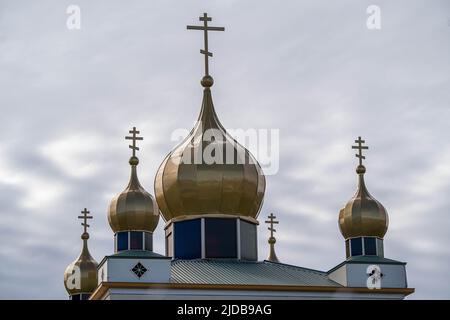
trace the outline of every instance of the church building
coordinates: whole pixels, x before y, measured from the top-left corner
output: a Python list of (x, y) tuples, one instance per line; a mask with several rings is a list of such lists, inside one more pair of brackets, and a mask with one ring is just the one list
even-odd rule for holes
[[(342, 246), (346, 258), (329, 271), (321, 271), (284, 263), (278, 259), (275, 250), (274, 225), (278, 223), (273, 213), (268, 216), (270, 235), (268, 241), (270, 254), (265, 261), (258, 258), (257, 236), (267, 180), (258, 162), (249, 151), (236, 141), (222, 125), (213, 105), (212, 93), (213, 79), (209, 73), (209, 58), (213, 55), (208, 49), (208, 31), (224, 31), (225, 28), (209, 26), (211, 19), (206, 13), (199, 18), (201, 25), (186, 28), (203, 31), (204, 43), (205, 74), (201, 80), (203, 96), (198, 120), (187, 137), (166, 156), (154, 176), (154, 197), (139, 183), (138, 172), (137, 142), (143, 139), (134, 126), (126, 139), (131, 140), (130, 179), (125, 189), (110, 201), (108, 219), (112, 232), (111, 237), (115, 251), (97, 263), (88, 250), (88, 220), (93, 218), (85, 208), (79, 218), (83, 220), (82, 249), (78, 258), (64, 272), (64, 284), (71, 300), (164, 299), (402, 299), (415, 291), (407, 285), (406, 263), (384, 257), (384, 237), (388, 229), (388, 215), (386, 209), (369, 193), (364, 180), (366, 169), (363, 164), (365, 141), (358, 136), (355, 147), (359, 163), (356, 169), (357, 179), (356, 193), (339, 212), (338, 224), (343, 237)], [(153, 252), (153, 234), (158, 223), (164, 223), (165, 241), (165, 252)], [(228, 161), (224, 163), (211, 162), (204, 158), (205, 150), (219, 150)]]

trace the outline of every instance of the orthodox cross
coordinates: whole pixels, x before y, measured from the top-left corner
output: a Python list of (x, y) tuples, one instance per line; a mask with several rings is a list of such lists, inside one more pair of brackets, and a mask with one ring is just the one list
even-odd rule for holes
[(276, 232), (276, 229), (274, 229), (273, 225), (279, 223), (279, 221), (276, 221), (276, 216), (272, 215), (274, 214), (272, 213), (268, 216), (269, 220), (266, 220), (265, 223), (270, 224), (270, 227), (268, 227), (268, 231), (269, 229), (271, 233), (271, 238), (273, 238), (273, 233)]
[(201, 49), (199, 53), (204, 54), (205, 58), (205, 75), (208, 76), (209, 74), (209, 64), (208, 57), (212, 57), (213, 56), (212, 52), (208, 52), (208, 31), (223, 31), (226, 29), (223, 27), (216, 27), (208, 26), (208, 21), (212, 21), (212, 18), (207, 16), (207, 13), (204, 13), (203, 16), (199, 17), (199, 21), (203, 21), (203, 26), (194, 26), (188, 25), (187, 28), (189, 30), (200, 30), (204, 31), (204, 49)]
[(130, 130), (129, 133), (133, 135), (131, 136), (126, 136), (125, 139), (130, 140), (132, 140), (132, 145), (129, 145), (129, 146), (132, 150), (132, 154), (134, 158), (135, 156), (135, 151), (140, 149), (136, 145), (136, 141), (139, 140), (143, 140), (143, 137), (138, 137), (137, 135), (141, 132), (136, 130), (136, 127), (133, 127), (133, 130)]
[(363, 157), (362, 150), (367, 150), (368, 148), (368, 146), (361, 145), (365, 143), (365, 140), (362, 140), (361, 137), (357, 137), (359, 138), (354, 142), (358, 144), (357, 146), (352, 146), (352, 149), (358, 149), (358, 154), (355, 154), (356, 157), (359, 158), (359, 165), (362, 165), (362, 160), (366, 158), (365, 157), (364, 155)]
[(87, 220), (93, 218), (93, 216), (89, 216), (90, 211), (88, 211), (85, 207), (83, 211), (80, 212), (84, 215), (80, 216), (78, 216), (79, 219), (83, 219), (83, 222), (81, 224), (84, 228), (84, 233), (87, 233), (87, 228), (90, 226), (87, 224)]

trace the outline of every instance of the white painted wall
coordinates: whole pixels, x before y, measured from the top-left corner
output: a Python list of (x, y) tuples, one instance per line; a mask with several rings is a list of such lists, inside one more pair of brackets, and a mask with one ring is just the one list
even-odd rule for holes
[[(170, 259), (135, 259), (131, 258), (127, 259), (108, 258), (98, 271), (99, 277), (99, 282), (118, 282), (165, 283), (170, 283)], [(132, 270), (139, 261), (147, 270), (145, 274), (139, 278)], [(101, 279), (102, 270), (105, 278)]]
[[(380, 268), (383, 275), (381, 278), (381, 288), (406, 288), (407, 286), (406, 273), (405, 266), (403, 265), (381, 264), (377, 264)], [(352, 287), (367, 287), (367, 278), (368, 280), (367, 269), (368, 267), (374, 264), (347, 264), (347, 286)]]

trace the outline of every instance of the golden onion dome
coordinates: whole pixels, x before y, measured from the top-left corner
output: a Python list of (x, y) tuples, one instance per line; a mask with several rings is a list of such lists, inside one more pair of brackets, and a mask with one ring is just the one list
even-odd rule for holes
[(81, 235), (83, 242), (83, 247), (81, 252), (77, 259), (70, 264), (66, 269), (64, 273), (64, 284), (69, 295), (82, 294), (90, 294), (95, 290), (98, 284), (97, 277), (97, 268), (98, 264), (89, 252), (87, 241), (90, 235), (86, 232)]
[(356, 237), (376, 237), (383, 238), (387, 231), (389, 222), (387, 211), (382, 204), (370, 195), (365, 185), (364, 178), (364, 174), (366, 170), (363, 165), (359, 165), (356, 171), (358, 175), (358, 187), (356, 193), (340, 211), (339, 216), (339, 225), (341, 233), (345, 239)]
[(155, 200), (141, 185), (137, 176), (137, 166), (139, 162), (138, 158), (134, 156), (131, 157), (129, 162), (131, 166), (131, 174), (129, 183), (125, 190), (113, 198), (109, 207), (108, 221), (113, 232), (128, 231), (142, 231), (153, 232), (158, 224), (159, 218), (159, 211)]
[[(265, 189), (265, 177), (260, 166), (251, 153), (230, 136), (220, 122), (214, 108), (210, 88), (213, 84), (213, 79), (208, 75), (202, 79), (201, 83), (204, 88), (202, 105), (198, 120), (188, 136), (171, 152), (164, 159), (157, 172), (155, 179), (155, 196), (163, 216), (166, 221), (176, 218), (190, 217), (200, 215), (215, 215), (219, 214), (246, 217), (252, 219), (256, 219), (262, 205)], [(211, 159), (207, 159), (207, 155), (211, 155)]]

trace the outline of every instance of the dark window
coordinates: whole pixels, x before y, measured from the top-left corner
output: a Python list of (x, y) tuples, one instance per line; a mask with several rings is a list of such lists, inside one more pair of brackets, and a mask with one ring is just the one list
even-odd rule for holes
[(145, 250), (151, 251), (153, 250), (152, 235), (153, 237), (152, 233), (146, 232), (144, 233), (145, 237)]
[(81, 294), (75, 294), (71, 296), (71, 300), (75, 300), (76, 301), (81, 300)]
[(249, 260), (256, 261), (257, 259), (257, 238), (256, 225), (250, 223), (242, 220), (240, 222), (240, 231), (241, 253), (241, 259), (245, 260)]
[(191, 220), (176, 222), (174, 224), (175, 258), (187, 259), (201, 258), (201, 228), (200, 219), (194, 219), (196, 220)]
[(367, 238), (364, 238), (364, 243), (365, 255), (376, 255), (376, 238), (369, 237), (365, 237)]
[(143, 250), (143, 232), (137, 231), (131, 231), (130, 234), (130, 249), (133, 250)]
[(117, 251), (129, 250), (128, 249), (128, 232), (121, 232), (117, 233)]
[[(207, 218), (205, 221), (205, 236), (206, 258), (237, 258), (237, 232), (236, 219), (220, 218), (215, 219), (213, 218)], [(174, 237), (177, 237), (176, 233)]]
[(90, 296), (89, 294), (81, 294), (81, 300), (88, 300)]
[(353, 256), (357, 256), (362, 255), (362, 238), (354, 238), (352, 239), (351, 240), (351, 255)]

